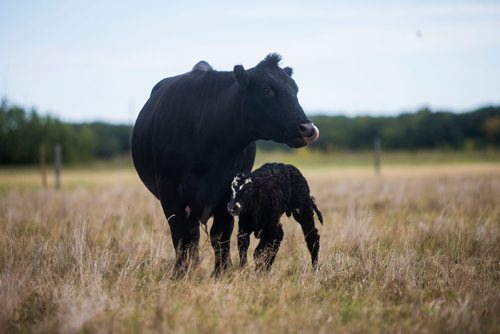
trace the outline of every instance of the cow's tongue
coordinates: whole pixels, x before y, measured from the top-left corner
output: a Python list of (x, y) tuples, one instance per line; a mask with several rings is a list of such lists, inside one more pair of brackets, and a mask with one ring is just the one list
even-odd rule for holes
[(319, 138), (319, 129), (313, 124), (314, 129), (314, 133), (310, 136), (309, 137), (305, 137), (304, 139), (307, 145), (315, 143)]

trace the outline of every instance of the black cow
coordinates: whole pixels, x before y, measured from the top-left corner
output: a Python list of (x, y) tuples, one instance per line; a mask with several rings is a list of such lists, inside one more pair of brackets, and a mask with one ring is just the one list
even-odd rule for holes
[(307, 181), (296, 167), (279, 163), (267, 163), (249, 175), (239, 174), (235, 177), (231, 185), (232, 194), (231, 199), (227, 206), (229, 212), (233, 215), (239, 215), (238, 247), (240, 258), (240, 266), (244, 266), (247, 262), (247, 252), (250, 241), (250, 234), (254, 233), (260, 241), (254, 252), (257, 270), (265, 269), (269, 270), (279, 249), (283, 236), (283, 230), (279, 221), (284, 212), (289, 218), (292, 214), (294, 219), (300, 224), (310, 253), (313, 267), (317, 268), (318, 255), (320, 244), (320, 237), (314, 223), (314, 211), (317, 215), (319, 220), (323, 225), (323, 218), (315, 203), (314, 198), (310, 196), (310, 191)]
[(306, 117), (297, 99), (298, 88), (291, 76), (292, 68), (279, 68), (281, 57), (277, 54), (270, 54), (255, 67), (248, 70), (237, 64), (232, 72), (215, 71), (208, 63), (201, 61), (188, 73), (164, 79), (155, 85), (148, 100), (139, 115), (134, 128), (132, 140), (132, 156), (137, 171), (144, 184), (160, 200), (169, 224), (176, 255), (174, 274), (184, 273), (189, 265), (198, 262), (199, 222), (204, 224), (213, 215), (214, 221), (210, 233), (211, 242), (215, 252), (215, 274), (228, 267), (230, 260), (229, 240), (233, 229), (233, 217), (227, 212), (226, 205), (230, 197), (230, 182), (238, 172), (249, 172), (253, 166), (256, 150), (255, 141), (259, 139), (276, 141), (297, 148), (315, 142), (319, 136), (319, 131)]

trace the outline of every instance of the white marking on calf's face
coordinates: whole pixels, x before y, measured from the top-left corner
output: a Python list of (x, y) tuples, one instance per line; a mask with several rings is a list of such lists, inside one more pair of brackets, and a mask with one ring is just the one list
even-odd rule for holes
[(236, 189), (238, 185), (240, 178), (239, 176), (235, 176), (231, 184), (232, 196), (232, 198), (235, 198), (237, 190)]
[(239, 191), (241, 191), (242, 188), (246, 185), (253, 182), (251, 178), (247, 178), (243, 184), (239, 187)]

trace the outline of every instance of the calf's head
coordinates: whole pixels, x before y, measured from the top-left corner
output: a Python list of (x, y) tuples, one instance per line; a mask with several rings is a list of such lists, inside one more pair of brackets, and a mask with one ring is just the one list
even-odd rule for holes
[(228, 211), (231, 215), (236, 216), (246, 211), (250, 210), (252, 205), (256, 201), (254, 184), (251, 178), (242, 173), (238, 173), (234, 178), (231, 184), (231, 197), (229, 202), (227, 206)]
[(293, 70), (288, 67), (282, 68), (278, 66), (282, 56), (276, 54), (270, 54), (254, 68), (246, 70), (240, 64), (234, 67), (234, 75), (243, 92), (242, 108), (249, 126), (256, 132), (260, 139), (271, 140), (289, 145), (291, 147), (297, 148), (316, 142), (319, 137), (319, 130), (306, 116), (297, 99), (298, 88), (292, 77)]

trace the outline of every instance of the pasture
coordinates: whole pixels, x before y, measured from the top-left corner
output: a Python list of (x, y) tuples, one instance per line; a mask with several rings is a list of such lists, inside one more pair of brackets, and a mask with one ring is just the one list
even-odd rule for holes
[[(201, 263), (188, 277), (178, 280), (169, 279), (175, 258), (168, 227), (159, 202), (145, 189), (132, 168), (67, 169), (63, 176), (63, 188), (60, 192), (39, 189), (40, 178), (36, 170), (0, 170), (0, 332), (166, 332), (189, 333), (197, 332), (270, 333), (293, 332), (321, 333), (344, 332), (399, 332), (412, 333), (443, 332), (464, 333), (471, 332), (496, 333), (500, 327), (500, 163), (490, 162), (396, 164), (383, 167), (381, 178), (376, 178), (370, 165), (302, 164), (297, 160), (325, 217), (325, 226), (318, 226), (321, 237), (320, 270), (312, 273), (308, 252), (299, 225), (284, 216), (282, 220), (285, 236), (272, 271), (267, 274), (255, 274), (251, 255), (249, 266), (242, 270), (237, 267), (234, 227), (232, 249), (233, 268), (217, 281), (210, 277), (214, 261), (213, 251), (207, 236), (202, 232), (200, 249)], [(253, 237), (249, 256), (257, 242)]]

